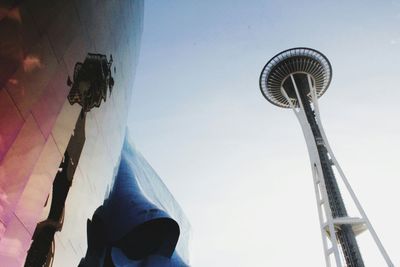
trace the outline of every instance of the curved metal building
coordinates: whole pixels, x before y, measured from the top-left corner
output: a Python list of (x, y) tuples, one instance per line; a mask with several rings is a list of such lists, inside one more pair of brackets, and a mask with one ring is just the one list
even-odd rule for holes
[(132, 88), (138, 61), (143, 24), (144, 0), (122, 1), (94, 1), (62, 0), (16, 1), (12, 0), (0, 2), (0, 267), (41, 266), (163, 266), (187, 266), (189, 261), (188, 253), (189, 223), (176, 201), (151, 167), (126, 138), (126, 126), (128, 113), (131, 108)]

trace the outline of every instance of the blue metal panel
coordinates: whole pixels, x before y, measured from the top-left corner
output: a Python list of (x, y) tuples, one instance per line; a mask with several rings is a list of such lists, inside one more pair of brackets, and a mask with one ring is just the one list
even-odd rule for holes
[[(188, 266), (187, 259), (180, 256), (176, 246), (180, 233), (180, 226), (178, 222), (182, 222), (184, 240), (181, 245), (181, 250), (187, 258), (187, 252), (183, 248), (187, 248), (188, 232), (188, 224), (179, 206), (155, 172), (140, 154), (132, 147), (127, 138), (125, 138), (119, 165), (112, 186), (109, 196), (93, 215), (92, 220), (88, 220), (88, 248), (86, 256), (81, 262), (79, 266), (146, 266), (150, 267), (167, 266)], [(170, 215), (169, 211), (178, 217), (178, 221)]]

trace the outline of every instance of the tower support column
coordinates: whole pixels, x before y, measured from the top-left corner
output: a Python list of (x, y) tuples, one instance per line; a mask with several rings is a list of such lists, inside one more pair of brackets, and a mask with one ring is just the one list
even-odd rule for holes
[[(311, 76), (307, 74), (301, 74), (303, 79), (296, 78), (292, 73), (287, 79), (290, 79), (292, 87), (281, 87), (281, 92), (296, 115), (302, 128), (306, 141), (309, 154), (314, 183), (321, 232), (326, 263), (327, 266), (348, 267), (364, 267), (364, 263), (360, 253), (356, 239), (357, 235), (367, 230), (370, 232), (382, 255), (389, 266), (394, 266), (387, 254), (374, 230), (368, 220), (350, 185), (344, 175), (331, 150), (322, 127), (319, 111), (316, 90)], [(361, 214), (361, 218), (353, 217), (348, 216), (333, 170), (333, 165), (339, 172), (339, 174), (351, 196), (352, 200)], [(287, 92), (293, 90), (296, 97), (289, 97)], [(302, 87), (299, 89), (296, 83), (302, 83)], [(304, 85), (304, 79), (306, 76), (307, 86)]]

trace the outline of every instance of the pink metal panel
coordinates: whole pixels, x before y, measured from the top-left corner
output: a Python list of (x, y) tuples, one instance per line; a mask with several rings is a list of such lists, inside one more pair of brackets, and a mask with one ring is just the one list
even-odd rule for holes
[(40, 128), (45, 138), (47, 139), (52, 129), (68, 93), (69, 89), (66, 82), (68, 75), (64, 64), (59, 64), (56, 72), (47, 86), (42, 95), (32, 109), (32, 113)]
[(31, 51), (27, 52), (23, 62), (20, 66), (15, 74), (10, 78), (13, 82), (12, 83), (8, 82), (5, 87), (22, 115), (26, 119), (29, 115), (31, 109), (40, 97), (50, 80), (53, 76), (57, 68), (57, 62), (47, 38), (43, 37), (38, 43), (33, 46)]
[(16, 207), (15, 212), (16, 215), (32, 235), (39, 220), (47, 198), (51, 191), (54, 178), (58, 170), (58, 167), (62, 159), (62, 157), (52, 137), (49, 137), (31, 175)]
[(18, 132), (22, 126), (24, 121), (18, 111), (12, 100), (6, 91), (0, 88), (0, 163), (10, 147), (17, 136)]
[(6, 230), (3, 235), (0, 239), (0, 266), (5, 267), (20, 267), (24, 264), (27, 252), (31, 242), (31, 236), (25, 228), (23, 224), (14, 216), (12, 216)]
[(1, 216), (0, 220), (7, 225), (11, 214), (23, 191), (26, 185), (34, 167), (43, 148), (45, 141), (37, 125), (32, 116), (29, 116), (19, 133), (15, 141), (4, 158), (2, 163), (0, 166), (0, 186), (3, 196), (3, 200), (2, 202), (7, 204), (0, 216)]

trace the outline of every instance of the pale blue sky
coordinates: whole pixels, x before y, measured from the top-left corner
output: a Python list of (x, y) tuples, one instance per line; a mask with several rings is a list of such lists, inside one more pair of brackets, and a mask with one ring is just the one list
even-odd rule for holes
[[(324, 266), (324, 260), (312, 179), (306, 147), (300, 127), (292, 112), (273, 106), (263, 98), (258, 87), (258, 80), (261, 69), (272, 56), (285, 49), (298, 46), (307, 46), (322, 51), (329, 59), (333, 68), (333, 79), (329, 89), (320, 102), (324, 126), (334, 151), (389, 254), (396, 265), (400, 265), (398, 249), (400, 212), (398, 211), (400, 180), (399, 167), (400, 133), (400, 92), (397, 78), (400, 71), (400, 1), (156, 1), (146, 0), (144, 26), (141, 51), (134, 89), (129, 125), (135, 144), (163, 179), (185, 211), (192, 225), (192, 264), (197, 267), (230, 266)], [(380, 266), (373, 256), (374, 250), (365, 245), (366, 253), (374, 266)]]

